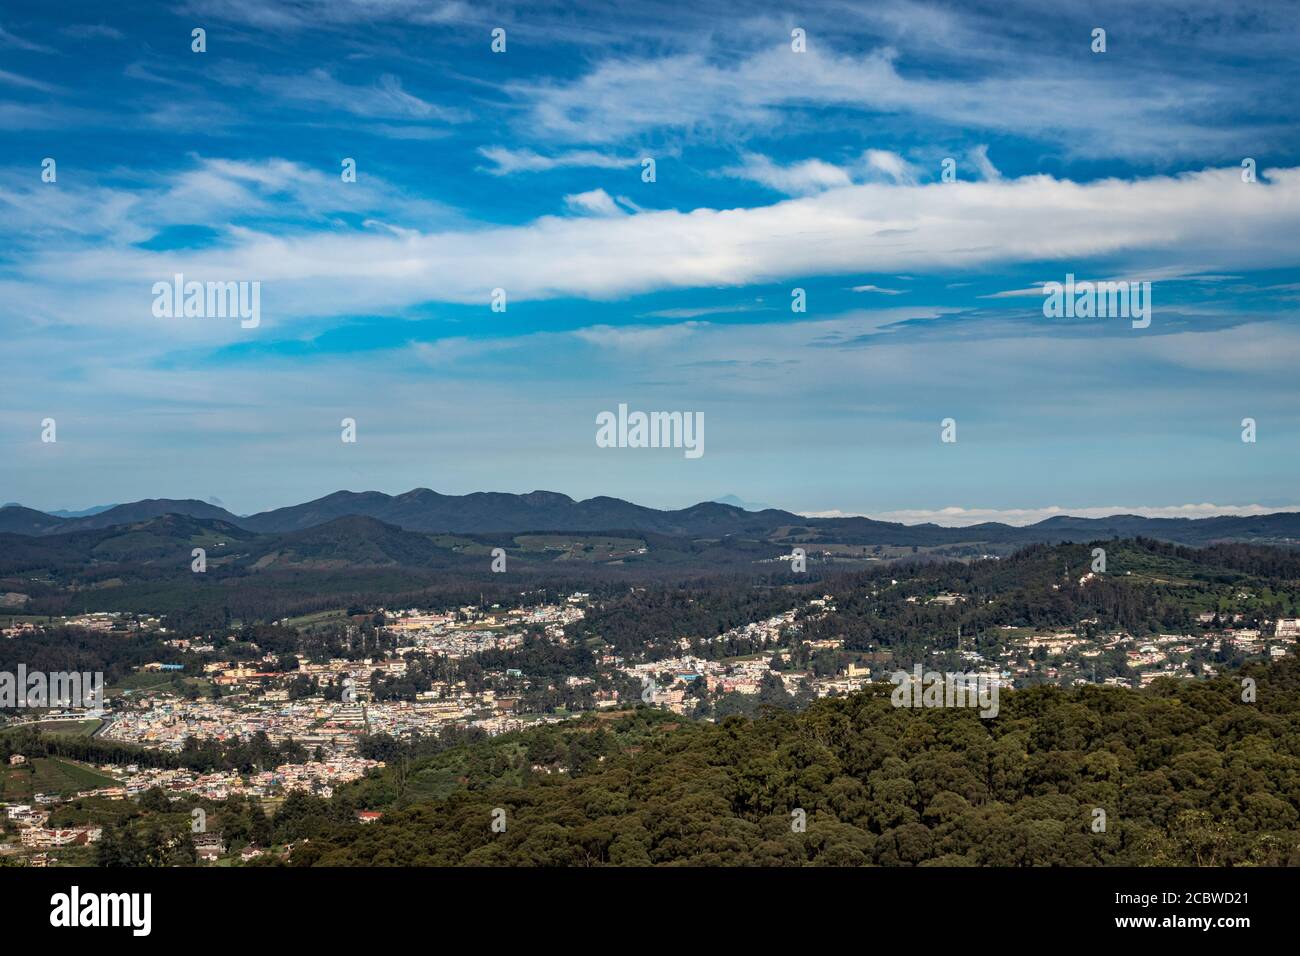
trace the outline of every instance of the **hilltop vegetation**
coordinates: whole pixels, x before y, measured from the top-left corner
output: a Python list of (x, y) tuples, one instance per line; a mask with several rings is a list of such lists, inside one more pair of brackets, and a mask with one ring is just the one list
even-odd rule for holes
[[(1082, 544), (1034, 545), (998, 561), (942, 562), (896, 566), (827, 580), (826, 587), (836, 595), (836, 611), (829, 615), (804, 615), (805, 636), (810, 639), (843, 638), (846, 650), (886, 649), (894, 663), (909, 666), (916, 661), (931, 661), (931, 651), (955, 653), (959, 629), (968, 648), (993, 655), (1002, 643), (1005, 628), (1079, 628), (1092, 634), (1120, 630), (1136, 635), (1197, 632), (1199, 613), (1241, 613), (1246, 624), (1300, 614), (1300, 557), (1293, 552), (1255, 546), (1227, 545), (1194, 550), (1149, 539)], [(1106, 574), (1091, 575), (1094, 547), (1106, 551)], [(938, 603), (930, 599), (943, 593), (962, 595), (955, 603)], [(955, 667), (960, 661), (952, 655), (940, 660)]]

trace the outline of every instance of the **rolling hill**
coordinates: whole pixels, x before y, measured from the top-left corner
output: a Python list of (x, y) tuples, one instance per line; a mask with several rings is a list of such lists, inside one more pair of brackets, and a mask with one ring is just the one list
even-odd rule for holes
[(34, 536), (62, 535), (129, 525), (167, 514), (214, 520), (256, 534), (283, 534), (317, 528), (343, 518), (366, 517), (409, 532), (432, 534), (515, 534), (529, 532), (578, 533), (620, 531), (698, 539), (716, 539), (730, 536), (808, 545), (829, 544), (913, 547), (991, 544), (1010, 546), (1142, 536), (1197, 546), (1226, 541), (1294, 546), (1300, 543), (1300, 514), (1288, 512), (1247, 517), (1161, 518), (1121, 515), (1098, 518), (1054, 517), (1022, 528), (994, 522), (959, 528), (929, 524), (907, 525), (861, 517), (811, 518), (776, 509), (752, 511), (721, 502), (703, 502), (681, 510), (658, 510), (604, 495), (579, 501), (557, 492), (539, 491), (523, 494), (480, 492), (457, 497), (421, 488), (398, 494), (342, 491), (308, 502), (241, 517), (199, 499), (151, 499), (117, 506), (80, 518), (60, 518), (17, 505), (0, 508), (0, 533)]

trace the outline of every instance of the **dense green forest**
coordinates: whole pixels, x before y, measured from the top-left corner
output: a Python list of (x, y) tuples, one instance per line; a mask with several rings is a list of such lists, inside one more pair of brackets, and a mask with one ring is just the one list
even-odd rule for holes
[(120, 767), (131, 765), (166, 769), (185, 768), (204, 773), (218, 770), (251, 772), (269, 769), (287, 763), (302, 763), (319, 756), (290, 737), (279, 744), (271, 742), (265, 733), (260, 731), (244, 739), (236, 737), (223, 740), (210, 737), (187, 737), (178, 752), (142, 747), (97, 737), (43, 733), (39, 725), (27, 725), (0, 730), (0, 762), (7, 762), (15, 753), (27, 757), (59, 757), (96, 764), (108, 764)]
[[(891, 706), (887, 689), (817, 701), (802, 712), (772, 711), (755, 720), (733, 717), (714, 725), (634, 715), (621, 724), (592, 718), (445, 750), (429, 757), (399, 757), (383, 773), (344, 791), (346, 801), (387, 810), (379, 824), (323, 826), (292, 854), (292, 865), (1151, 865), (1300, 865), (1300, 664), (1290, 658), (1211, 681), (1160, 681), (1146, 692), (1091, 686), (1070, 690), (1042, 687), (1003, 693), (998, 717), (984, 720), (968, 709), (901, 709)], [(1257, 682), (1255, 703), (1241, 700), (1244, 677)], [(806, 813), (806, 830), (797, 833), (794, 812)], [(493, 832), (494, 816), (505, 821), (505, 832)]]

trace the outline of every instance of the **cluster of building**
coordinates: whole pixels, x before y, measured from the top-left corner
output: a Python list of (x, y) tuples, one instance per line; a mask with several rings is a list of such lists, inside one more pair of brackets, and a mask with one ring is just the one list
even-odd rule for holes
[(523, 643), (523, 633), (512, 628), (541, 627), (548, 636), (562, 641), (567, 639), (563, 628), (584, 618), (587, 594), (578, 592), (566, 598), (563, 604), (516, 608), (503, 611), (495, 606), (488, 611), (468, 606), (452, 612), (432, 613), (412, 609), (393, 611), (382, 610), (385, 632), (410, 640), (409, 646), (397, 648), (399, 655), (408, 652), (437, 654), (451, 658), (469, 657), (487, 650), (510, 649)]
[(174, 796), (192, 795), (217, 800), (233, 796), (267, 797), (301, 791), (329, 798), (338, 786), (361, 778), (369, 771), (383, 766), (383, 762), (339, 754), (325, 760), (282, 764), (270, 770), (244, 774), (234, 771), (219, 771), (203, 774), (183, 769), (129, 768), (123, 779), (123, 790), (126, 796), (135, 796), (156, 787)]
[[(1097, 621), (1081, 621), (1078, 629), (1017, 636), (1010, 641), (998, 660), (1006, 676), (1021, 681), (1039, 678), (1054, 682), (1079, 684), (1097, 682), (1121, 686), (1146, 686), (1160, 677), (1212, 676), (1218, 671), (1214, 663), (1226, 652), (1231, 656), (1278, 658), (1293, 652), (1296, 634), (1300, 634), (1300, 619), (1283, 619), (1264, 629), (1232, 626), (1242, 621), (1242, 615), (1228, 615), (1218, 620), (1221, 628), (1194, 634), (1164, 633), (1139, 637), (1122, 631), (1088, 635), (1088, 627)], [(1097, 664), (1101, 657), (1122, 652), (1125, 672), (1097, 678)], [(1213, 613), (1200, 614), (1198, 623), (1211, 626), (1218, 617)]]
[(45, 849), (73, 845), (84, 845), (98, 841), (102, 835), (102, 827), (88, 825), (63, 828), (27, 827), (20, 829), (20, 839), (24, 847), (36, 849)]
[[(93, 825), (49, 827), (50, 806), (69, 801), (91, 798), (118, 800), (133, 799), (156, 787), (176, 801), (187, 795), (221, 801), (233, 795), (262, 798), (303, 791), (328, 799), (339, 785), (359, 779), (371, 770), (384, 766), (382, 762), (351, 756), (336, 756), (327, 760), (283, 764), (267, 771), (245, 774), (233, 771), (202, 773), (186, 769), (172, 769), (102, 766), (101, 772), (115, 775), (119, 782), (115, 785), (65, 795), (36, 794), (30, 803), (13, 803), (4, 807), (6, 824), (17, 831), (18, 843), (24, 851), (87, 845), (100, 840), (103, 828)], [(195, 843), (200, 860), (215, 859), (226, 852), (223, 845), (196, 834)], [(28, 856), (32, 865), (49, 865), (49, 858)], [(240, 857), (246, 861), (262, 853), (255, 847)], [(0, 852), (16, 852), (16, 846), (0, 844)]]
[[(682, 638), (679, 643), (684, 650), (690, 649), (696, 643), (710, 645), (740, 639), (758, 642), (777, 643), (785, 639), (793, 628), (797, 609), (792, 609), (759, 622), (751, 622), (710, 638)], [(811, 602), (817, 606), (833, 610), (826, 602), (832, 599), (828, 596)]]
[[(115, 632), (130, 633), (144, 630), (165, 633), (166, 629), (159, 618), (147, 615), (124, 614), (120, 612), (91, 612), (78, 615), (52, 618), (50, 623), (55, 626), (72, 627), (103, 633)], [(0, 630), (0, 635), (7, 639), (19, 638), (25, 635), (36, 633), (46, 625), (30, 621), (16, 622)]]
[(325, 725), (336, 715), (339, 705), (319, 699), (295, 701), (231, 697), (214, 700), (187, 701), (169, 694), (147, 694), (114, 702), (114, 710), (100, 732), (100, 738), (178, 752), (189, 737), (225, 740), (250, 737), (262, 731), (277, 745), (290, 738), (310, 747), (312, 740), (330, 737)]
[[(507, 732), (547, 717), (516, 715), (518, 698), (499, 694), (490, 688), (471, 693), (462, 682), (437, 684), (432, 690), (419, 693), (416, 700), (369, 701), (368, 678), (374, 670), (384, 671), (383, 662), (370, 662), (354, 671), (350, 668), (328, 672), (332, 676), (356, 674), (355, 699), (339, 702), (317, 696), (289, 701), (285, 689), (267, 689), (263, 693), (190, 701), (167, 694), (147, 694), (118, 699), (99, 735), (103, 739), (179, 752), (188, 738), (246, 739), (263, 732), (271, 743), (281, 745), (291, 740), (311, 751), (317, 748), (330, 757), (355, 753), (360, 736), (383, 734), (401, 738), (416, 734), (433, 735), (450, 725), (475, 726), (489, 733)], [(308, 670), (329, 665), (304, 665)]]
[(5, 807), (6, 822), (17, 828), (20, 842), (24, 848), (43, 850), (72, 845), (84, 845), (100, 840), (103, 828), (97, 826), (47, 827), (50, 811), (27, 804), (10, 804)]
[[(793, 694), (807, 687), (818, 697), (850, 693), (864, 687), (871, 679), (871, 669), (864, 664), (848, 663), (846, 672), (820, 677), (810, 671), (790, 668), (791, 645), (800, 639), (800, 624), (796, 622), (798, 609), (792, 609), (761, 621), (751, 622), (711, 638), (700, 639), (682, 638), (678, 644), (683, 650), (733, 641), (745, 641), (764, 647), (761, 652), (730, 659), (710, 659), (687, 653), (656, 661), (631, 663), (609, 654), (601, 660), (654, 692), (643, 693), (642, 700), (686, 715), (694, 709), (696, 696), (702, 696), (692, 684), (702, 682), (704, 694), (712, 696), (734, 693), (750, 695), (759, 693), (765, 681), (778, 680), (787, 693)], [(843, 651), (843, 639), (825, 639), (807, 643), (812, 651)], [(826, 595), (808, 602), (808, 610), (821, 614), (834, 611), (833, 596)]]

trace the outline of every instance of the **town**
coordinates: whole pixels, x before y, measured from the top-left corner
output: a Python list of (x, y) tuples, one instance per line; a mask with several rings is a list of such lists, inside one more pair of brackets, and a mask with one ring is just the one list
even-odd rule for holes
[[(297, 758), (248, 770), (126, 763), (85, 766), (99, 785), (19, 792), (14, 784), (35, 762), (19, 752), (8, 757), (0, 854), (38, 865), (58, 864), (61, 852), (97, 842), (102, 826), (51, 826), (50, 815), (61, 805), (86, 799), (132, 800), (157, 789), (172, 801), (240, 797), (273, 802), (297, 791), (324, 798), (385, 765), (365, 752), (368, 739), (434, 737), (450, 728), (470, 728), (495, 736), (583, 714), (647, 706), (705, 720), (746, 711), (761, 700), (805, 700), (854, 693), (909, 663), (880, 648), (847, 651), (843, 637), (807, 638), (808, 626), (834, 619), (836, 596), (824, 593), (800, 599), (786, 611), (710, 636), (688, 637), (634, 658), (588, 637), (591, 665), (584, 673), (533, 674), (508, 663), (527, 646), (573, 650), (579, 626), (599, 604), (589, 593), (575, 592), (547, 602), (441, 608), (372, 608), (322, 619), (352, 656), (300, 655), (286, 668), (283, 654), (264, 652), (234, 633), (175, 636), (162, 618), (102, 612), (39, 624), (28, 621), (3, 628), (3, 640), (22, 642), (55, 625), (112, 635), (153, 634), (170, 659), (145, 662), (111, 688), (102, 715), (68, 707), (7, 717), (6, 728), (92, 726), (93, 740), (181, 757), (199, 741), (256, 742)], [(1300, 617), (1249, 623), (1241, 613), (1197, 615), (1195, 633), (1130, 634), (1085, 618), (1069, 629), (1002, 628), (996, 633), (937, 639), (929, 656), (961, 666), (1006, 689), (1042, 684), (1143, 687), (1160, 678), (1212, 677), (1223, 659), (1272, 659), (1293, 653)], [(960, 592), (907, 595), (905, 605), (958, 608), (971, 599)], [(195, 834), (199, 860), (223, 858), (207, 834)], [(276, 621), (280, 628), (302, 628), (305, 636), (322, 620)], [(722, 647), (739, 647), (749, 652), (718, 657)], [(888, 578), (872, 597), (901, 584)]]

